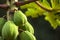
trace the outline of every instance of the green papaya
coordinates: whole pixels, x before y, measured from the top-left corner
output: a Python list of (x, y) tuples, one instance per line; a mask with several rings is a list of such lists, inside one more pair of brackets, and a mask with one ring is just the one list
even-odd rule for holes
[(15, 40), (17, 38), (18, 34), (18, 27), (11, 21), (7, 21), (4, 25), (2, 29), (2, 37), (7, 40)]
[(13, 19), (16, 25), (18, 26), (22, 26), (27, 22), (27, 18), (23, 13), (22, 11), (18, 10), (19, 11), (15, 11), (14, 15), (14, 19)]
[(21, 29), (26, 30), (33, 34), (34, 34), (34, 29), (32, 25), (28, 22), (25, 22), (27, 23), (23, 26), (20, 26)]
[(4, 18), (0, 18), (0, 36), (1, 36), (3, 25), (5, 24), (6, 20)]
[(35, 36), (31, 33), (28, 31), (23, 31), (23, 33), (22, 31), (20, 35), (19, 35), (21, 40), (36, 40)]

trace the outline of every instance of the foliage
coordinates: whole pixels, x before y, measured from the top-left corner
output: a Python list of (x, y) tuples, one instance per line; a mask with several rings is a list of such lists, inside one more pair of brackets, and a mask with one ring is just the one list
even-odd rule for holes
[[(25, 11), (26, 16), (31, 16), (32, 18), (36, 18), (36, 17), (44, 15), (45, 17), (45, 21), (47, 17), (48, 20), (47, 20), (55, 30), (59, 25), (60, 27), (60, 15), (59, 17), (60, 13), (60, 0), (39, 0), (40, 4), (41, 4), (46, 8), (50, 10), (51, 8), (52, 10), (52, 12), (49, 12), (45, 10), (40, 7), (34, 2), (21, 6), (19, 7), (24, 10), (25, 9), (27, 9), (27, 11)], [(54, 12), (54, 10), (55, 10), (55, 11)]]

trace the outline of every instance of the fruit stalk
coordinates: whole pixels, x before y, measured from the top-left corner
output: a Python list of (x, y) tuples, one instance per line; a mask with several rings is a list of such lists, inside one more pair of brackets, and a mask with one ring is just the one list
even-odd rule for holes
[(19, 6), (20, 6), (33, 2), (38, 1), (36, 0), (29, 0), (27, 1), (23, 1), (15, 2), (14, 5)]
[(46, 11), (51, 12), (52, 12), (52, 9), (48, 9), (43, 6), (39, 1), (35, 1), (36, 4), (40, 7)]
[[(24, 1), (14, 2), (14, 5), (19, 6), (27, 4), (33, 2), (38, 1), (36, 0), (27, 0), (29, 1)], [(4, 4), (0, 4), (0, 8), (6, 9), (9, 8), (9, 5)]]
[(10, 20), (9, 9), (7, 12), (7, 20)]
[[(10, 20), (9, 10), (11, 9), (8, 9), (7, 12), (7, 20)], [(8, 5), (10, 5), (9, 1), (7, 0), (6, 3)]]

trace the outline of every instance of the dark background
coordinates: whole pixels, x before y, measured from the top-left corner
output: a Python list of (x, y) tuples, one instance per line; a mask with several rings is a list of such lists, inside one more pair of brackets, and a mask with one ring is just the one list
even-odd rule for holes
[[(35, 35), (37, 39), (38, 40), (60, 40), (60, 27), (59, 27), (55, 30), (53, 29), (49, 23), (49, 21), (48, 23), (45, 19), (44, 21), (44, 16), (38, 16), (40, 17), (36, 18), (27, 17), (29, 22), (31, 23), (35, 30)], [(1, 16), (6, 15), (6, 12), (7, 10), (0, 8), (0, 17), (3, 17)], [(6, 2), (6, 0), (0, 0), (0, 4), (2, 4)]]
[(28, 17), (29, 22), (32, 24), (35, 30), (35, 35), (37, 39), (38, 40), (60, 40), (60, 27), (59, 27), (55, 30), (53, 29), (49, 23), (49, 21), (48, 23), (45, 19), (44, 21), (44, 16), (39, 16), (41, 17), (35, 18)]

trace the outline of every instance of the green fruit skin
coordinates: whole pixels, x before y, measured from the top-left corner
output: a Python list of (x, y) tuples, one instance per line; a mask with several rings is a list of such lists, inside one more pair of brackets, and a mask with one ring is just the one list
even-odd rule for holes
[(3, 25), (5, 24), (6, 20), (4, 18), (0, 18), (0, 36), (1, 36)]
[(19, 35), (21, 39), (22, 40), (36, 40), (35, 36), (31, 33), (28, 31), (24, 31)]
[(18, 34), (18, 27), (11, 21), (7, 21), (4, 25), (2, 29), (2, 37), (7, 40), (15, 40), (17, 38)]
[(25, 22), (27, 23), (23, 26), (20, 26), (21, 29), (26, 30), (33, 34), (34, 34), (34, 29), (32, 25), (28, 22)]
[(27, 22), (27, 18), (23, 13), (23, 11), (22, 13), (19, 9), (18, 11), (15, 11), (14, 15), (14, 19), (13, 19), (16, 25), (18, 26), (22, 26)]

